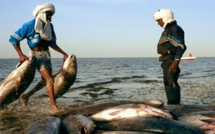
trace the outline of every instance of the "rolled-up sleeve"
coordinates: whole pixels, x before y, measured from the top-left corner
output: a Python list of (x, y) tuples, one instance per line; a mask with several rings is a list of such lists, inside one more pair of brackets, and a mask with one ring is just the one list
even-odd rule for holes
[(22, 41), (25, 37), (26, 39), (26, 37), (28, 30), (29, 27), (27, 23), (25, 24), (12, 35), (10, 36), (9, 41), (12, 45), (19, 44), (21, 40)]

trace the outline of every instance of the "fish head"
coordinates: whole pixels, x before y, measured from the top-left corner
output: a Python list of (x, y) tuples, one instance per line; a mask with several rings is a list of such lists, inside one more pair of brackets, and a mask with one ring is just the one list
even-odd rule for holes
[(77, 65), (76, 56), (74, 55), (69, 55), (68, 57), (64, 62), (62, 68), (64, 71), (70, 74), (77, 74)]
[[(21, 76), (25, 77), (29, 76), (27, 75), (32, 76), (32, 75), (35, 76), (32, 74), (35, 74), (36, 65), (36, 61), (37, 61), (35, 57), (33, 56), (29, 56), (27, 60), (26, 60), (20, 65), (19, 65), (17, 70)], [(25, 76), (26, 74), (27, 76)]]
[(21, 66), (27, 66), (28, 65), (35, 66), (36, 62), (36, 58), (33, 56), (29, 56), (27, 60), (26, 60), (22, 63), (19, 62), (16, 66), (16, 68), (20, 67)]

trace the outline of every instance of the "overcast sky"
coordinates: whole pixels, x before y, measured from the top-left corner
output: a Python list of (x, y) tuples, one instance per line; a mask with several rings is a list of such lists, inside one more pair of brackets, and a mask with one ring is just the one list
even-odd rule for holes
[[(13, 47), (9, 42), (9, 36), (22, 26), (24, 23), (33, 19), (32, 10), (38, 5), (46, 3), (50, 3), (55, 4), (56, 12), (52, 19), (57, 37), (57, 43), (67, 54), (75, 54), (78, 58), (89, 57), (158, 57), (157, 50), (157, 43), (163, 30), (153, 19), (153, 14), (159, 9), (171, 9), (174, 13), (175, 18), (178, 24), (182, 27), (185, 32), (185, 42), (187, 46), (187, 51), (198, 57), (215, 57), (215, 12), (214, 8), (215, 2), (214, 0), (48, 0), (50, 1), (44, 0), (1, 0), (0, 3), (1, 14), (0, 27), (1, 32), (0, 33), (0, 58), (18, 58), (18, 55)], [(24, 53), (28, 56), (29, 49), (25, 39), (21, 43), (21, 47)], [(60, 58), (63, 56), (52, 50), (51, 51), (52, 57), (56, 57)], [(186, 52), (183, 56), (187, 56)]]

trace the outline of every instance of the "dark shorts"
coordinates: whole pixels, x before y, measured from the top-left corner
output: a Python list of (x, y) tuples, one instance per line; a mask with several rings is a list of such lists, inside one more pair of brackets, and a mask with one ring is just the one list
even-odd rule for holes
[(38, 71), (44, 71), (42, 70), (46, 69), (50, 71), (52, 71), (51, 57), (50, 54), (49, 50), (45, 50), (47, 51), (30, 51), (29, 56), (32, 55), (37, 59), (37, 62), (36, 67)]

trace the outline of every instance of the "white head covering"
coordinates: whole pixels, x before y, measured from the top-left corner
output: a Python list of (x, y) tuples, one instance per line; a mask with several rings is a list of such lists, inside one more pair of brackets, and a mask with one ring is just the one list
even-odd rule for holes
[[(48, 40), (48, 41), (52, 40), (52, 36), (51, 25), (49, 20), (47, 20), (46, 13), (44, 12), (51, 11), (53, 15), (55, 13), (55, 9), (54, 5), (51, 4), (51, 3), (47, 3), (45, 4), (36, 6), (36, 7), (33, 11), (33, 16), (36, 17), (35, 27), (34, 28), (36, 32), (40, 33), (41, 38), (44, 40)], [(45, 25), (43, 28), (43, 23), (45, 23)]]
[(167, 24), (175, 21), (174, 18), (173, 12), (169, 9), (161, 9), (156, 12), (155, 13), (153, 17), (155, 21), (160, 20), (158, 19), (162, 19), (164, 23), (163, 29), (164, 28), (165, 28)]

